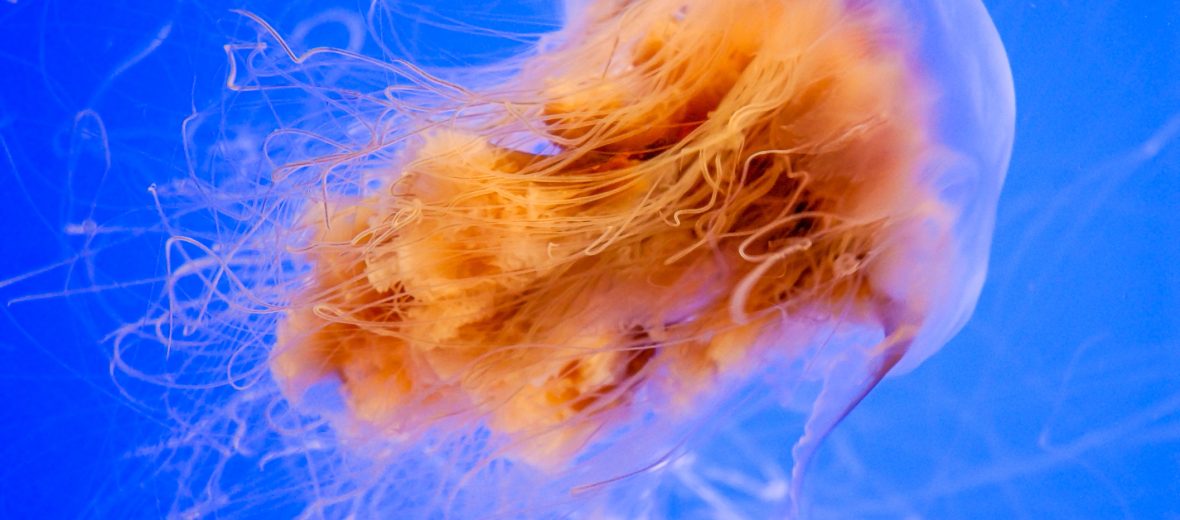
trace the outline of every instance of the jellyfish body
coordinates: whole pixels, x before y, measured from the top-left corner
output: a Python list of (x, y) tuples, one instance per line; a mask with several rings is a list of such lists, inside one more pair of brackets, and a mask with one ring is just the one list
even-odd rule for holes
[(714, 378), (766, 348), (801, 357), (816, 346), (815, 324), (839, 322), (880, 326), (888, 339), (865, 352), (885, 372), (904, 356), (961, 259), (953, 240), (956, 212), (939, 195), (940, 173), (928, 105), (934, 95), (885, 9), (833, 1), (723, 3), (648, 1), (591, 3), (578, 15), (587, 19), (548, 51), (530, 59), (518, 79), (488, 94), (480, 118), (459, 118), (421, 135), (389, 173), (392, 180), (380, 193), (314, 208), (302, 225), (314, 230), (303, 254), (313, 266), (310, 285), (287, 313), (272, 365), (291, 396), (322, 377), (339, 378), (355, 419), (396, 435), (424, 431), (442, 421), (469, 426), (486, 419), (494, 430), (516, 438), (521, 456), (547, 466), (560, 465), (605, 427), (634, 415), (635, 393), (649, 391), (644, 407), (662, 399), (690, 407), (694, 396), (711, 389)]
[[(983, 7), (972, 1), (946, 6), (914, 1), (768, 0), (616, 0), (567, 5), (568, 24), (520, 62), (516, 76), (470, 91), (427, 77), (447, 99), (427, 111), (406, 109), (399, 118), (412, 128), (395, 156), (376, 169), (367, 161), (363, 189), (285, 190), (286, 221), (265, 234), (257, 227), (225, 249), (266, 249), (285, 266), (237, 276), (244, 286), (271, 286), (278, 297), (260, 310), (277, 317), (267, 366), (284, 402), (309, 415), (324, 415), (342, 446), (392, 445), (395, 459), (415, 445), (445, 452), (449, 439), (482, 439), (462, 481), (502, 461), (529, 479), (581, 490), (663, 462), (686, 436), (644, 449), (667, 425), (698, 424), (719, 413), (717, 406), (753, 375), (791, 365), (771, 390), (789, 394), (802, 377), (823, 382), (794, 455), (796, 494), (806, 463), (824, 435), (891, 369), (912, 367), (943, 345), (968, 317), (982, 283), (994, 209), (1011, 145), (1013, 107), (1007, 64)], [(332, 410), (315, 409), (309, 395), (328, 382), (340, 404)], [(453, 491), (437, 509), (460, 510)], [(536, 506), (534, 501), (506, 498), (494, 503)], [(622, 469), (620, 456), (647, 459)], [(365, 496), (341, 484), (340, 496)], [(952, 31), (970, 43), (951, 43)], [(269, 292), (252, 288), (247, 299)]]

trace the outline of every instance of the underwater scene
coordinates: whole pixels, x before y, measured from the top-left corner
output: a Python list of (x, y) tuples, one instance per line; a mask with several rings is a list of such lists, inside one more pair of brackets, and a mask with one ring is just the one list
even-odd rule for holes
[(370, 1), (170, 0), (162, 2), (11, 0), (0, 5), (0, 410), (0, 518), (794, 519), (1180, 518), (1180, 7), (1164, 2), (969, 0), (374, 0)]

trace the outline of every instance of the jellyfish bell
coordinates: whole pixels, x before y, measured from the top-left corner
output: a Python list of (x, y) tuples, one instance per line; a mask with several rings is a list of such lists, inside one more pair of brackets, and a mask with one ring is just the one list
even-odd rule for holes
[[(221, 412), (243, 454), (267, 451), (242, 440), (252, 428), (281, 445), (267, 461), (305, 452), (309, 510), (340, 504), (428, 513), (538, 511), (618, 490), (639, 501), (659, 500), (625, 485), (687, 459), (718, 418), (751, 402), (744, 389), (782, 401), (806, 400), (808, 418), (794, 450), (793, 495), (758, 495), (778, 512), (796, 510), (804, 469), (822, 438), (891, 370), (912, 368), (939, 349), (969, 316), (983, 279), (995, 205), (1011, 145), (1013, 118), (1011, 82), (1003, 52), (981, 3), (865, 0), (621, 0), (566, 2), (568, 22), (486, 85), (464, 87), (401, 62), (378, 66), (351, 51), (337, 54), (397, 80), (378, 94), (358, 94), (351, 75), (323, 74), (325, 49), (300, 55), (260, 18), (252, 17), (278, 40), (276, 59), (256, 45), (230, 74), (231, 88), (277, 95), (259, 82), (294, 78), (281, 64), (348, 87), (311, 89), (328, 111), (306, 115), (261, 142), (267, 160), (285, 145), (290, 157), (248, 193), (217, 208), (216, 232), (173, 239), (183, 263), (169, 276), (169, 312), (148, 321), (176, 359), (186, 347), (199, 369), (221, 354), (232, 368), (241, 350), (172, 340), (171, 319), (191, 330), (217, 321), (223, 342), (249, 335), (253, 356), (259, 343), (270, 343), (252, 384)], [(326, 475), (349, 465), (310, 463), (328, 443), (333, 462), (361, 452), (374, 471)], [(255, 413), (266, 417), (263, 426), (240, 419)], [(368, 99), (378, 109), (360, 112), (358, 98)], [(808, 381), (821, 386), (815, 395), (799, 390)], [(193, 298), (176, 289), (198, 284)]]
[[(896, 368), (902, 372), (912, 369), (933, 354), (961, 328), (972, 314), (986, 275), (997, 201), (1008, 167), (1015, 131), (1015, 100), (1010, 66), (998, 35), (982, 2), (943, 3), (896, 2), (898, 9), (918, 34), (916, 61), (931, 87), (931, 131), (938, 146), (931, 151), (927, 167), (936, 175), (931, 181), (948, 211), (949, 233), (943, 248), (925, 253), (942, 257), (941, 283), (925, 284), (928, 316), (914, 346)], [(921, 272), (910, 272), (917, 287)]]

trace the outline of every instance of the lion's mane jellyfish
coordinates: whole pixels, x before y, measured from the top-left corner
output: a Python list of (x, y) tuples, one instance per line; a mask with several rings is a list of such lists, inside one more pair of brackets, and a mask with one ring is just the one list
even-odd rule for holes
[[(795, 512), (803, 470), (821, 438), (891, 369), (912, 367), (943, 345), (969, 316), (983, 280), (994, 209), (1011, 145), (1014, 108), (1006, 58), (979, 2), (832, 0), (605, 0), (567, 5), (565, 27), (543, 39), (490, 84), (467, 88), (401, 63), (396, 69), (412, 79), (380, 93), (384, 112), (351, 125), (375, 136), (357, 149), (323, 137), (332, 150), (280, 168), (263, 190), (266, 226), (250, 226), (207, 252), (216, 262), (191, 260), (172, 274), (178, 280), (205, 269), (233, 275), (199, 277), (217, 297), (171, 297), (175, 316), (211, 312), (208, 299), (237, 300), (224, 308), (268, 329), (249, 338), (269, 344), (263, 385), (272, 380), (279, 392), (242, 391), (265, 406), (273, 432), (290, 453), (318, 453), (325, 439), (367, 461), (364, 471), (333, 462), (308, 471), (309, 510), (379, 508), (408, 513), (536, 514), (565, 510), (665, 515), (651, 480), (740, 405), (808, 403), (810, 410), (794, 441), (792, 476), (794, 491), (764, 494), (765, 511)], [(291, 63), (312, 69), (313, 57), (292, 52)], [(399, 125), (395, 139), (380, 135), (391, 120)], [(284, 135), (317, 132), (308, 122)], [(319, 175), (297, 175), (309, 165), (322, 165)], [(298, 428), (284, 422), (291, 414), (305, 418)], [(243, 335), (225, 326), (227, 342)], [(721, 507), (702, 494), (704, 507)]]

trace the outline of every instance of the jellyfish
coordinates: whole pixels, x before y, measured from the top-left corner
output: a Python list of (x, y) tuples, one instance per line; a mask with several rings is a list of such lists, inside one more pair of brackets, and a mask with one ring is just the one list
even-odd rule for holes
[(391, 435), (411, 435), (444, 420), (469, 424), (485, 418), (491, 430), (515, 439), (509, 450), (542, 466), (558, 465), (609, 425), (634, 415), (638, 392), (646, 406), (692, 407), (697, 394), (711, 391), (714, 380), (767, 349), (797, 359), (815, 347), (817, 332), (834, 323), (880, 326), (886, 339), (849, 355), (870, 366), (862, 393), (911, 351), (922, 329), (955, 328), (963, 314), (929, 320), (934, 305), (965, 306), (938, 293), (948, 286), (980, 284), (953, 271), (964, 259), (953, 241), (955, 209), (937, 193), (943, 180), (929, 121), (930, 88), (916, 72), (880, 8), (832, 2), (752, 2), (747, 5), (602, 2), (579, 7), (578, 20), (551, 48), (527, 61), (511, 82), (445, 114), (446, 122), (412, 137), (385, 185), (372, 195), (330, 198), (309, 206), (301, 254), (310, 266), (307, 288), (294, 296), (279, 327), (271, 368), (277, 381), (294, 401), (310, 385), (328, 377), (339, 381), (353, 419)]
[[(177, 439), (158, 447), (180, 482), (170, 514), (182, 517), (241, 511), (268, 501), (240, 490), (261, 478), (240, 466), (244, 459), (293, 497), (279, 502), (307, 516), (502, 517), (664, 517), (679, 506), (699, 515), (805, 516), (802, 492), (808, 462), (823, 439), (888, 373), (911, 369), (938, 350), (969, 318), (985, 275), (993, 216), (1012, 143), (1014, 104), (1006, 57), (981, 3), (904, 0), (597, 0), (564, 4), (564, 24), (472, 85), (403, 60), (370, 58), (354, 48), (297, 48), (258, 14), (238, 13), (259, 28), (259, 41), (227, 44), (228, 90), (274, 111), (301, 94), (320, 106), (254, 138), (217, 132), (225, 173), (153, 186), (168, 266), (159, 306), (114, 334), (113, 371), (159, 384), (196, 403)], [(789, 468), (739, 507), (679, 478), (690, 496), (674, 506), (653, 492), (709, 442), (719, 417), (758, 407), (801, 411), (797, 436), (773, 441), (791, 447)], [(142, 361), (150, 349), (164, 367)], [(205, 122), (194, 115), (191, 136)]]

